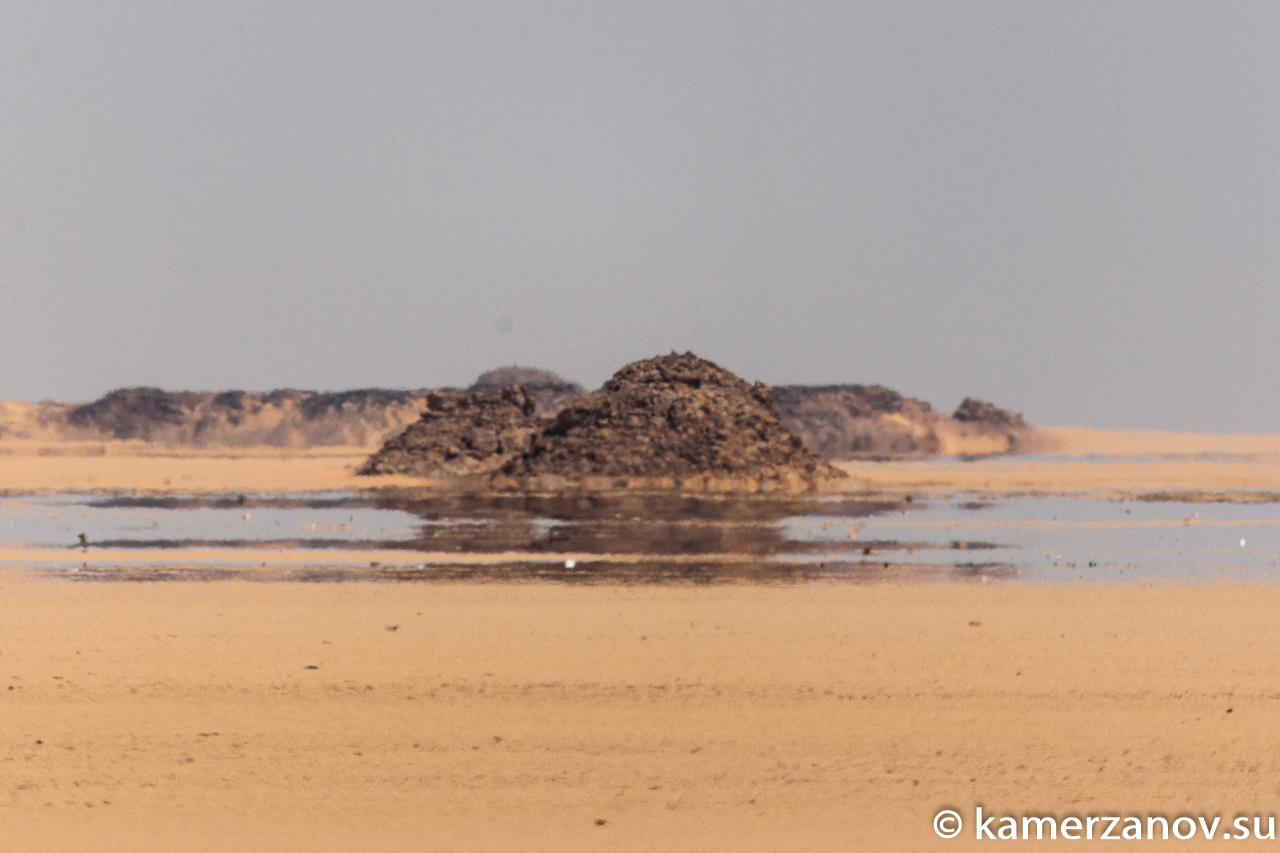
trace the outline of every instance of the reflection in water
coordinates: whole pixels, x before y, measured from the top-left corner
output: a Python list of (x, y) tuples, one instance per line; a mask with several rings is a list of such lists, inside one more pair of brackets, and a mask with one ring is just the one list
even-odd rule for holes
[[(56, 549), (24, 564), (86, 580), (247, 579), (342, 581), (540, 580), (571, 583), (666, 583), (870, 581), (912, 578), (952, 579), (1009, 577), (1009, 568), (999, 563), (943, 560), (905, 570), (891, 554), (915, 549), (913, 544), (887, 540), (831, 541), (790, 535), (796, 519), (840, 529), (879, 514), (903, 514), (921, 505), (897, 500), (782, 496), (697, 496), (655, 493), (540, 495), (496, 494), (433, 494), (406, 489), (365, 494), (237, 495), (92, 498), (72, 495), (0, 500), (0, 537), (22, 549), (3, 561), (12, 565), (37, 548)], [(307, 552), (307, 565), (284, 555)], [(194, 549), (220, 549), (202, 555)]]
[(813, 545), (787, 539), (783, 520), (794, 517), (859, 518), (900, 508), (898, 502), (754, 497), (711, 497), (651, 494), (545, 496), (515, 495), (473, 495), (425, 496), (401, 493), (380, 497), (379, 506), (415, 514), (427, 521), (420, 536), (404, 546), (423, 550), (474, 553), (501, 552), (676, 555), (727, 554), (749, 557), (765, 557), (794, 550), (814, 551)]
[[(882, 514), (864, 521), (859, 536), (922, 541), (999, 545), (988, 555), (1017, 567), (1019, 577), (1029, 580), (1103, 582), (1126, 582), (1219, 579), (1268, 582), (1280, 579), (1280, 504), (1262, 502), (1155, 500), (1143, 495), (1134, 501), (1061, 497), (1010, 497), (994, 499), (975, 509), (962, 501), (936, 501), (912, 514)], [(827, 537), (812, 519), (789, 519), (787, 538), (820, 540)], [(904, 563), (936, 561), (936, 553), (920, 550), (895, 556)]]
[(723, 583), (801, 583), (826, 581), (850, 583), (973, 581), (1008, 580), (1018, 576), (1013, 566), (995, 563), (913, 565), (873, 562), (811, 564), (770, 561), (686, 562), (662, 561), (618, 562), (590, 560), (577, 562), (572, 568), (558, 561), (543, 562), (529, 561), (475, 565), (461, 564), (436, 564), (418, 568), (408, 567), (347, 568), (327, 566), (296, 568), (267, 567), (244, 569), (204, 566), (166, 566), (161, 568), (109, 565), (55, 572), (78, 581), (239, 580), (312, 582), (380, 581), (385, 582), (516, 582), (541, 581), (581, 585), (610, 584), (709, 585)]

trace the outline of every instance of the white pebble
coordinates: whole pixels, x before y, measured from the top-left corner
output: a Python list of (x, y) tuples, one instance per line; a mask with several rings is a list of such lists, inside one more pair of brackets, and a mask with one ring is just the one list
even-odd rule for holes
[(576, 565), (576, 561), (573, 559), (567, 559), (563, 562), (566, 569), (573, 569)]

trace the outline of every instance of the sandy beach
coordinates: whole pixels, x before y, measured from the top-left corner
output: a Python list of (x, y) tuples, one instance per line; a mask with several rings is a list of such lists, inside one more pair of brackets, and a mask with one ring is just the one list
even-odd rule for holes
[[(903, 850), (972, 848), (972, 826), (948, 842), (933, 834), (933, 814), (953, 807), (969, 821), (976, 805), (1001, 814), (1221, 815), (1275, 813), (1280, 669), (1280, 587), (1221, 584), (1083, 587), (922, 583), (585, 587), (553, 583), (275, 583), (245, 582), (100, 583), (9, 575), (0, 585), (0, 761), (6, 769), (0, 795), (1, 850)], [(10, 447), (0, 459), (0, 488), (11, 494), (42, 491), (265, 492), (354, 488), (359, 451), (158, 453), (136, 447)], [(1280, 488), (1280, 471), (1263, 436), (1245, 457), (1199, 454), (1086, 461), (1079, 455), (846, 466), (880, 489), (1076, 491), (1165, 488), (1229, 490)]]

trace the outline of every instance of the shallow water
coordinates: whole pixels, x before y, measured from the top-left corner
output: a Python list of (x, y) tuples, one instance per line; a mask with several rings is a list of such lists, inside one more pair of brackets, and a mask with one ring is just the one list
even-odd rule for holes
[(378, 508), (366, 499), (340, 492), (280, 496), (250, 495), (215, 498), (180, 497), (152, 499), (101, 498), (79, 495), (26, 496), (0, 499), (0, 544), (54, 547), (78, 545), (80, 533), (96, 547), (185, 547), (224, 543), (234, 546), (287, 542), (314, 546), (332, 543), (345, 545), (403, 540), (416, 536), (424, 521), (411, 513)]
[(994, 562), (1013, 567), (1017, 576), (1025, 580), (1127, 582), (1145, 580), (1280, 579), (1280, 504), (1198, 503), (1053, 497), (1021, 497), (980, 500), (965, 497), (935, 501), (910, 512), (887, 513), (845, 524), (843, 530), (823, 519), (799, 518), (786, 520), (786, 538), (840, 546), (844, 556), (864, 551), (868, 545), (887, 560), (908, 564), (934, 564), (941, 560)]
[(1280, 504), (1199, 503), (1019, 496), (983, 500), (969, 494), (928, 501), (870, 497), (827, 500), (796, 498), (703, 498), (648, 494), (575, 496), (370, 494), (330, 492), (283, 495), (182, 496), (147, 498), (64, 495), (0, 498), (0, 565), (13, 569), (86, 578), (143, 580), (235, 577), (305, 580), (550, 580), (568, 582), (763, 582), (924, 580), (1125, 583), (1220, 580), (1266, 581), (1280, 579)]

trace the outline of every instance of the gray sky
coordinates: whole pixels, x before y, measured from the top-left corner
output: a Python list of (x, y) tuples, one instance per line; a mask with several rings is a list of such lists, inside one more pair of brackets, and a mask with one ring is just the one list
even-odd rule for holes
[(1034, 423), (1280, 432), (1280, 3), (790, 2), (226, 2), (201, 4), (50, 1), (0, 7), (0, 398), (84, 400), (123, 385), (151, 384), (173, 389), (415, 387), (469, 383), (482, 369), (515, 362), (548, 367), (593, 388), (627, 360), (689, 348), (748, 378), (775, 383), (880, 382), (948, 409), (970, 394), (1023, 410)]

